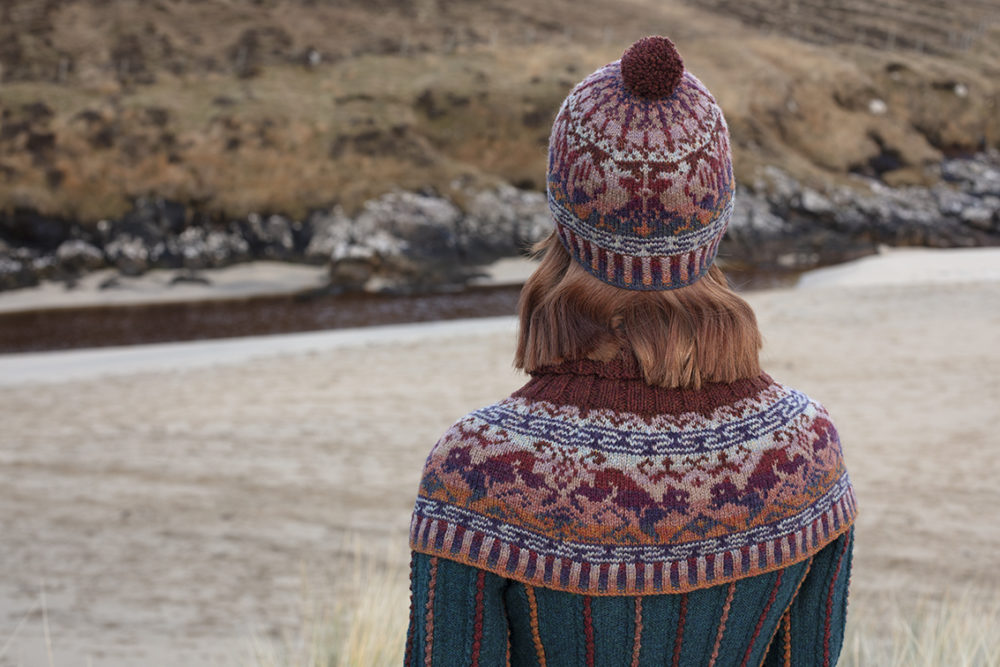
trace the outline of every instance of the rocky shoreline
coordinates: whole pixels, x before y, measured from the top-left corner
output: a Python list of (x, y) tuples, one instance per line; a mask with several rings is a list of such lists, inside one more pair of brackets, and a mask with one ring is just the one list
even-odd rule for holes
[[(176, 281), (212, 281), (204, 270), (260, 259), (328, 266), (328, 292), (376, 292), (409, 293), (461, 287), (477, 275), (477, 267), (502, 257), (517, 256), (552, 228), (543, 193), (503, 186), (470, 194), (462, 207), (431, 192), (392, 192), (370, 201), (353, 217), (336, 208), (296, 220), (279, 215), (249, 215), (245, 219), (220, 222), (208, 220), (183, 204), (160, 199), (139, 200), (123, 218), (86, 226), (23, 211), (0, 217), (0, 291), (31, 286), (46, 280), (64, 281), (71, 288), (84, 273), (110, 267), (129, 277), (157, 268), (177, 269)], [(930, 176), (934, 186), (892, 188), (874, 178), (858, 176), (858, 187), (837, 187), (821, 192), (799, 183), (777, 168), (769, 167), (751, 187), (739, 186), (736, 211), (719, 255), (731, 266), (770, 271), (802, 271), (871, 254), (880, 245), (942, 247), (1000, 246), (1000, 151), (943, 161)], [(114, 288), (113, 277), (101, 287)]]

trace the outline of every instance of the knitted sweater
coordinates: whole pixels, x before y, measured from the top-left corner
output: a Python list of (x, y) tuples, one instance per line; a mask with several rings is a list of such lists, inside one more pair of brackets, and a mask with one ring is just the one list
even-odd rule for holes
[[(800, 598), (805, 611), (786, 625), (823, 626), (825, 648), (817, 662), (796, 661), (792, 664), (834, 664), (842, 630), (855, 504), (836, 431), (821, 405), (766, 376), (692, 390), (671, 390), (647, 385), (632, 357), (608, 363), (576, 361), (545, 369), (510, 397), (460, 419), (433, 448), (425, 466), (411, 526), (414, 595), (408, 651), (426, 664), (468, 664), (456, 654), (439, 660), (427, 637), (467, 644), (462, 654), (474, 664), (503, 664), (473, 658), (495, 633), (518, 664), (619, 664), (598, 659), (597, 629), (607, 622), (613, 636), (601, 646), (621, 646), (628, 631), (621, 621), (622, 605), (634, 607), (633, 624), (645, 627), (663, 648), (664, 638), (707, 623), (718, 630), (713, 663), (723, 654), (746, 652), (746, 659), (730, 664), (760, 664), (770, 641)], [(583, 613), (584, 660), (560, 662), (538, 657), (546, 652), (543, 627), (555, 628), (554, 639), (575, 608)], [(441, 627), (433, 617), (436, 607), (467, 610), (468, 616)], [(753, 618), (755, 622), (726, 639), (726, 616)], [(687, 650), (682, 640), (673, 664), (704, 664), (677, 660)], [(638, 652), (630, 664), (647, 664), (638, 638)]]

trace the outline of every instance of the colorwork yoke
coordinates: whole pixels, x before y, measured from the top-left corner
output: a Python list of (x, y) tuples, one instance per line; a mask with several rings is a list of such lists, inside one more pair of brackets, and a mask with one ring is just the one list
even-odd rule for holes
[(857, 510), (836, 431), (824, 407), (766, 375), (729, 384), (710, 384), (699, 390), (664, 389), (646, 384), (634, 358), (604, 363), (580, 360), (544, 369), (510, 397), (463, 417), (442, 436), (427, 459), (411, 524), (410, 543), (412, 551), (464, 563), (527, 584), (587, 595), (642, 595), (682, 593), (773, 571), (810, 558), (851, 527)]

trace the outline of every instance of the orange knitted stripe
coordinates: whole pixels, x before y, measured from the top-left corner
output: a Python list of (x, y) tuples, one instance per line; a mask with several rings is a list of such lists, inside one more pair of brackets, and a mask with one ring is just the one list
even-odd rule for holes
[(432, 663), (433, 637), (434, 630), (433, 617), (437, 569), (438, 561), (437, 557), (430, 558), (430, 573), (428, 597), (426, 605), (426, 620), (425, 624), (426, 636), (425, 663), (426, 667), (431, 667)]
[(641, 638), (643, 626), (642, 619), (642, 597), (638, 596), (635, 599), (635, 630), (632, 660), (631, 667), (639, 667), (640, 654), (641, 650)]
[[(790, 617), (790, 609), (795, 600), (796, 599), (800, 589), (808, 575), (814, 560), (814, 557), (810, 557), (807, 562), (805, 570), (800, 580), (797, 585), (792, 597), (788, 604), (785, 608), (782, 616), (789, 615)], [(766, 651), (758, 667), (762, 667), (766, 660), (768, 651)], [(773, 635), (769, 641), (769, 648), (774, 639)], [(790, 643), (788, 649), (790, 652)], [(775, 633), (777, 635), (777, 628)]]
[(529, 613), (532, 636), (539, 665), (539, 667), (546, 667), (546, 662), (544, 650), (540, 636), (538, 614), (537, 603), (533, 587), (529, 585), (525, 585), (529, 606)]
[(714, 667), (719, 654), (721, 643), (723, 636), (730, 609), (734, 595), (736, 583), (734, 582), (729, 585), (727, 596), (719, 623), (719, 626), (712, 654), (709, 662), (708, 667)]

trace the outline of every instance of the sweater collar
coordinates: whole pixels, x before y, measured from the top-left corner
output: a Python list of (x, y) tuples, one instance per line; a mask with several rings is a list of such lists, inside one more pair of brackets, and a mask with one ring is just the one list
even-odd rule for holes
[(708, 383), (697, 389), (667, 388), (646, 384), (641, 367), (633, 355), (624, 354), (608, 362), (580, 359), (540, 368), (533, 372), (531, 380), (515, 393), (514, 397), (574, 406), (583, 410), (609, 410), (636, 414), (647, 417), (662, 414), (699, 413), (707, 416), (719, 408), (755, 396), (775, 382), (766, 372), (754, 378), (741, 379), (731, 383)]

